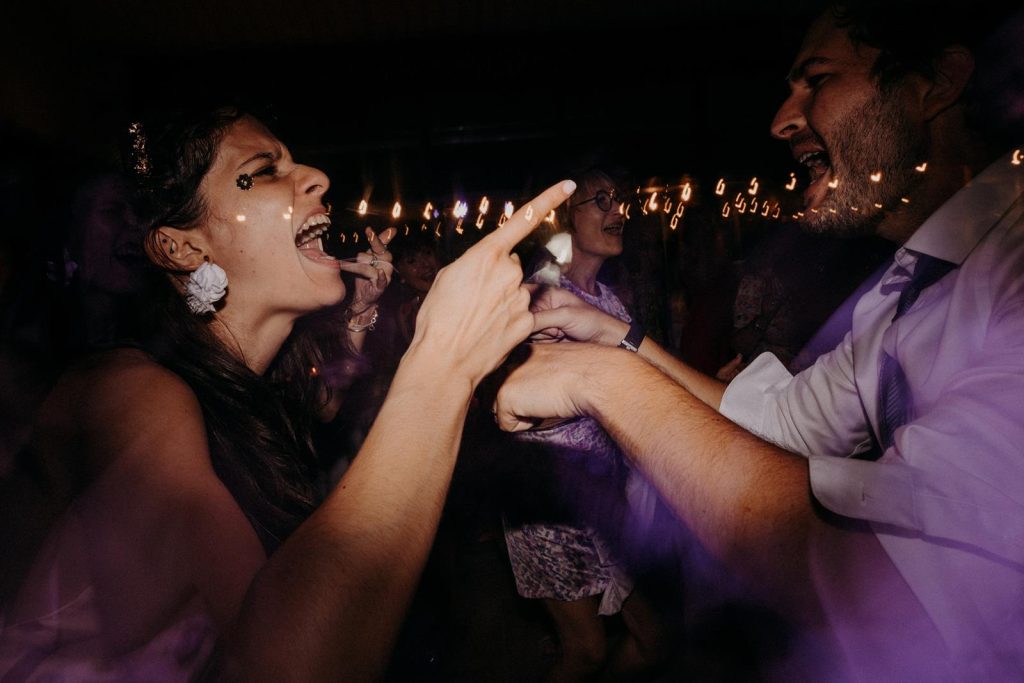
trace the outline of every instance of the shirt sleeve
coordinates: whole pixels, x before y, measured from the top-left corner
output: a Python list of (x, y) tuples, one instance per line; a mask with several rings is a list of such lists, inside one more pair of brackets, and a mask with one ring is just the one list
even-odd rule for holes
[(812, 454), (846, 456), (863, 449), (870, 440), (864, 413), (854, 380), (851, 337), (848, 333), (842, 343), (833, 351), (820, 357), (814, 365), (793, 377), (772, 353), (761, 354), (727, 386), (720, 405), (720, 413), (757, 435), (787, 450), (807, 456)]

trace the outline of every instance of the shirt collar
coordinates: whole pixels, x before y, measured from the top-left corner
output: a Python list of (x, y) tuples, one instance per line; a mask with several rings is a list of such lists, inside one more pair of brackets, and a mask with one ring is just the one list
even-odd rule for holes
[(960, 265), (989, 230), (993, 227), (1024, 191), (1024, 166), (1012, 163), (1013, 154), (1008, 154), (992, 164), (951, 197), (917, 229), (899, 252), (905, 249), (923, 253)]

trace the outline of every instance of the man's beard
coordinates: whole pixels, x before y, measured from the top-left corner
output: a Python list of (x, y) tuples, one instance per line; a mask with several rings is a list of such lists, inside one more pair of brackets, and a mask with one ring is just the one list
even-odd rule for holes
[[(802, 220), (804, 227), (813, 232), (849, 236), (873, 235), (887, 212), (901, 207), (901, 198), (908, 198), (922, 179), (914, 167), (923, 161), (927, 147), (925, 131), (907, 118), (896, 97), (888, 98), (884, 92), (879, 92), (863, 106), (850, 113), (832, 127), (835, 132), (826, 141), (834, 180), (838, 180), (837, 188), (831, 189), (815, 211), (807, 210)], [(880, 182), (871, 181), (870, 175), (881, 172)]]

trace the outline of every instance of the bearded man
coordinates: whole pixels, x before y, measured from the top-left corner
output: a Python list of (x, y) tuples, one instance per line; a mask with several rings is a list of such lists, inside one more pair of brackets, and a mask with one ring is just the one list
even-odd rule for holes
[(877, 234), (901, 245), (881, 281), (857, 302), (852, 330), (838, 347), (795, 378), (769, 353), (757, 358), (728, 387), (683, 365), (633, 328), (589, 310), (562, 291), (545, 292), (535, 304), (535, 328), (553, 337), (568, 336), (579, 343), (535, 344), (529, 361), (511, 374), (498, 397), (495, 415), (505, 430), (527, 429), (541, 418), (593, 415), (658, 488), (702, 545), (762, 598), (804, 624), (821, 673), (871, 680), (1018, 679), (1024, 674), (1024, 166), (983, 112), (976, 68), (985, 54), (967, 30), (983, 8), (928, 3), (830, 7), (811, 25), (787, 78), (791, 91), (772, 123), (772, 134), (790, 145), (794, 158), (810, 170), (803, 219), (808, 229), (847, 234)]

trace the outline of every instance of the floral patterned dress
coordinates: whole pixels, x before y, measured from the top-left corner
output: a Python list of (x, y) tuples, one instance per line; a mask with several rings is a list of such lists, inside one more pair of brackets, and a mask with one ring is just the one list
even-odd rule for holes
[[(583, 505), (569, 505), (572, 510), (569, 521), (550, 521), (514, 520), (511, 514), (505, 514), (505, 539), (519, 595), (529, 598), (551, 598), (568, 601), (601, 594), (600, 615), (616, 614), (632, 590), (633, 583), (614, 556), (605, 538), (587, 522), (588, 494), (615, 499), (611, 503), (588, 507), (599, 514), (612, 515), (617, 503), (624, 501), (623, 484), (627, 467), (623, 456), (614, 442), (594, 419), (581, 418), (547, 429), (525, 432), (516, 437), (523, 442), (545, 445), (554, 461), (554, 476), (561, 480), (556, 487)], [(560, 285), (596, 308), (627, 322), (631, 320), (622, 303), (610, 289), (599, 283), (597, 297), (584, 292), (563, 276)]]

